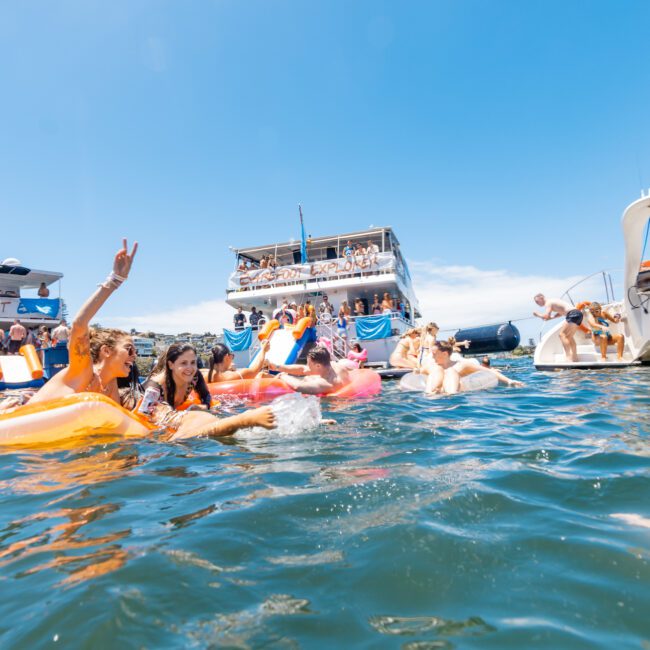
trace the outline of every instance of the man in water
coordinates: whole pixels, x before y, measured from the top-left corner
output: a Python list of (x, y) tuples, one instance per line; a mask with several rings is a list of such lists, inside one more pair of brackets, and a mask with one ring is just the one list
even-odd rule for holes
[(546, 321), (564, 316), (566, 320), (559, 333), (559, 337), (563, 347), (566, 361), (576, 362), (578, 360), (577, 355), (576, 343), (574, 337), (583, 321), (583, 313), (567, 302), (556, 298), (546, 298), (543, 294), (539, 293), (534, 298), (535, 303), (539, 306), (545, 308), (545, 312), (541, 313), (534, 311), (533, 315)]
[(441, 341), (435, 343), (432, 353), (435, 364), (427, 378), (425, 393), (430, 394), (455, 394), (462, 391), (461, 379), (476, 372), (488, 372), (494, 374), (499, 382), (515, 387), (522, 387), (523, 383), (509, 378), (493, 368), (486, 368), (476, 364), (467, 358), (455, 362), (451, 360), (451, 355), (454, 351), (453, 344)]
[(329, 351), (325, 347), (316, 346), (310, 350), (307, 356), (307, 365), (294, 364), (290, 365), (279, 365), (269, 364), (269, 369), (280, 371), (279, 377), (289, 386), (296, 391), (305, 394), (328, 394), (337, 390), (347, 384), (350, 380), (348, 369), (337, 362), (332, 362)]

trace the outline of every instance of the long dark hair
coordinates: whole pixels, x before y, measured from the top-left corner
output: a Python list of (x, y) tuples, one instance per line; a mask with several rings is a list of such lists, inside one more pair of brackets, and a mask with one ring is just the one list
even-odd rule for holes
[(209, 362), (208, 383), (212, 382), (213, 374), (215, 371), (215, 366), (219, 364), (224, 360), (226, 356), (231, 354), (231, 350), (225, 345), (221, 343), (218, 343), (212, 348)]
[[(169, 367), (169, 362), (173, 363), (183, 354), (188, 351), (192, 351), (196, 354), (196, 350), (191, 344), (173, 343), (167, 350), (164, 356), (164, 364), (163, 368), (164, 376), (164, 385), (168, 402), (173, 408), (176, 391), (176, 387), (172, 372)], [(203, 404), (209, 408), (211, 404), (211, 396), (202, 373), (198, 368), (193, 378), (194, 388)]]

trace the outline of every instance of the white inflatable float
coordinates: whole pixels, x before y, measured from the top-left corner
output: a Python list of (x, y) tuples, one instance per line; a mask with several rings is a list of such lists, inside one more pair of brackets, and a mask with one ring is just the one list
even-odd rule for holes
[[(478, 370), (478, 371), (460, 378), (460, 384), (461, 392), (476, 391), (494, 388), (498, 385), (498, 379), (495, 374), (487, 370)], [(424, 392), (425, 389), (427, 376), (422, 374), (408, 373), (401, 378), (399, 385), (401, 390), (410, 391)]]

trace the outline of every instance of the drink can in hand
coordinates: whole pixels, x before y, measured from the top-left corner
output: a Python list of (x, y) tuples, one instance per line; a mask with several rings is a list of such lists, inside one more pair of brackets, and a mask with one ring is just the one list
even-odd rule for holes
[(151, 415), (154, 407), (160, 399), (160, 389), (149, 385), (146, 389), (143, 397), (138, 407), (138, 412), (147, 415)]

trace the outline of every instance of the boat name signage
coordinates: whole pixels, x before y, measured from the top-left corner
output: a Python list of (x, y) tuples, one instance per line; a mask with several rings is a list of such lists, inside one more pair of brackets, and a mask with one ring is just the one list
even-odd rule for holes
[(361, 255), (322, 261), (278, 267), (274, 269), (269, 268), (240, 271), (231, 274), (229, 281), (229, 289), (235, 290), (241, 288), (270, 286), (277, 283), (298, 282), (305, 282), (323, 277), (332, 278), (360, 273), (367, 273), (392, 270), (395, 265), (395, 257), (390, 251), (368, 255)]

